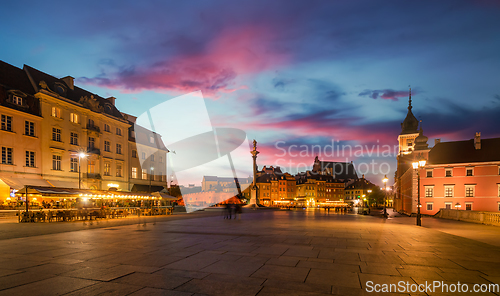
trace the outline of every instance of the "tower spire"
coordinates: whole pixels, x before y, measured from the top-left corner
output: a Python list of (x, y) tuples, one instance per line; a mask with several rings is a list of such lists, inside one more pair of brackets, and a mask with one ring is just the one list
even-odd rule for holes
[(411, 87), (410, 85), (409, 92), (409, 103), (408, 110), (411, 110), (412, 108), (411, 101), (412, 103), (411, 96)]

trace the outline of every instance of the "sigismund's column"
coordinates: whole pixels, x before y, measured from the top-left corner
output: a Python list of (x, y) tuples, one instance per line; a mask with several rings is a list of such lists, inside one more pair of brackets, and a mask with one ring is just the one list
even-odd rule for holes
[(256, 162), (257, 156), (259, 153), (259, 151), (257, 151), (257, 142), (254, 138), (253, 143), (253, 149), (251, 152), (253, 160), (253, 182), (251, 190), (250, 205), (256, 205), (259, 203), (257, 197), (257, 191), (258, 189), (256, 183), (256, 179), (257, 167)]

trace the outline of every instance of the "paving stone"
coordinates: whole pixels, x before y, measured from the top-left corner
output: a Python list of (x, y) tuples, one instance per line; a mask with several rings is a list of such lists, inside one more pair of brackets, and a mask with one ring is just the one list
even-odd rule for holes
[(351, 265), (335, 263), (321, 262), (305, 261), (301, 260), (297, 265), (297, 267), (313, 268), (320, 269), (324, 269), (341, 271), (350, 272), (360, 272), (359, 265)]
[(146, 287), (128, 295), (129, 296), (187, 296), (194, 295), (193, 293), (177, 291), (160, 289), (154, 288)]
[(219, 295), (223, 296), (228, 295), (240, 295), (244, 296), (249, 295), (253, 296), (257, 294), (263, 287), (262, 286), (242, 284), (232, 282), (214, 281), (206, 280), (194, 279), (186, 283), (175, 289), (175, 291), (180, 291), (194, 293), (198, 293), (210, 295)]
[(275, 265), (288, 266), (292, 266), (290, 267), (296, 266), (299, 261), (299, 259), (297, 259), (290, 257), (283, 256), (276, 258), (272, 258), (265, 262), (265, 264)]
[(95, 281), (58, 276), (42, 280), (19, 286), (9, 289), (0, 291), (0, 295), (36, 295), (45, 296), (60, 295), (80, 289), (89, 286), (96, 284), (97, 282)]
[(313, 284), (300, 282), (296, 282), (287, 280), (279, 279), (268, 279), (262, 284), (265, 286), (280, 288), (283, 288), (291, 290), (306, 292), (315, 292), (325, 294), (330, 294), (332, 286), (329, 284)]
[(83, 268), (68, 272), (64, 273), (63, 275), (68, 277), (89, 279), (93, 280), (104, 281), (110, 281), (124, 276), (132, 273), (135, 271), (131, 268), (127, 268), (122, 266), (117, 266), (108, 269), (92, 268)]
[(69, 296), (86, 295), (103, 295), (116, 296), (127, 295), (143, 288), (133, 285), (105, 282), (101, 282), (96, 284), (83, 288), (65, 295)]
[(310, 269), (308, 268), (293, 267), (272, 265), (264, 265), (254, 273), (250, 276), (268, 279), (272, 278), (273, 279), (283, 279), (293, 281), (304, 282)]
[(352, 272), (346, 272), (331, 270), (315, 269), (311, 269), (306, 279), (305, 283), (312, 284), (323, 284), (337, 286), (356, 288), (361, 288), (358, 273)]

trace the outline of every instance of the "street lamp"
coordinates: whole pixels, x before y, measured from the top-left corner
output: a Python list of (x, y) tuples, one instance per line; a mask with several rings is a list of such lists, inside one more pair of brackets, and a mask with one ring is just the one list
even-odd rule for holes
[(384, 218), (387, 218), (386, 200), (387, 190), (387, 183), (388, 179), (386, 174), (382, 180), (384, 184), (384, 192), (385, 190), (384, 197)]
[(456, 210), (459, 210), (461, 208), (461, 204), (457, 202), (455, 205)]
[(79, 175), (79, 189), (81, 189), (81, 159), (86, 157), (87, 155), (83, 152), (79, 152), (81, 153), (78, 153), (79, 160), (78, 165), (79, 165), (78, 169)]
[(417, 181), (418, 179), (417, 186), (417, 220), (416, 222), (417, 226), (421, 226), (421, 212), (420, 207), (421, 209), (420, 196), (420, 173), (419, 168), (421, 168), (425, 167), (426, 161), (427, 160), (421, 160), (412, 163), (413, 169), (416, 171), (417, 175)]

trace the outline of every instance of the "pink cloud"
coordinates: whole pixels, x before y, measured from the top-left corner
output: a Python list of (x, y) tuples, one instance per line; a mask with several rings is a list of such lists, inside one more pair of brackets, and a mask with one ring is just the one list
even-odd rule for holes
[(124, 92), (138, 92), (144, 90), (174, 91), (182, 93), (201, 90), (206, 97), (217, 97), (219, 93), (226, 93), (247, 87), (236, 79), (239, 75), (255, 73), (285, 64), (288, 58), (286, 54), (278, 52), (272, 50), (272, 42), (275, 36), (267, 26), (254, 26), (240, 29), (223, 30), (213, 41), (206, 45), (202, 54), (180, 55), (168, 58), (151, 66), (142, 66), (113, 73), (104, 78), (80, 78), (81, 83), (92, 84), (113, 89), (118, 89)]

